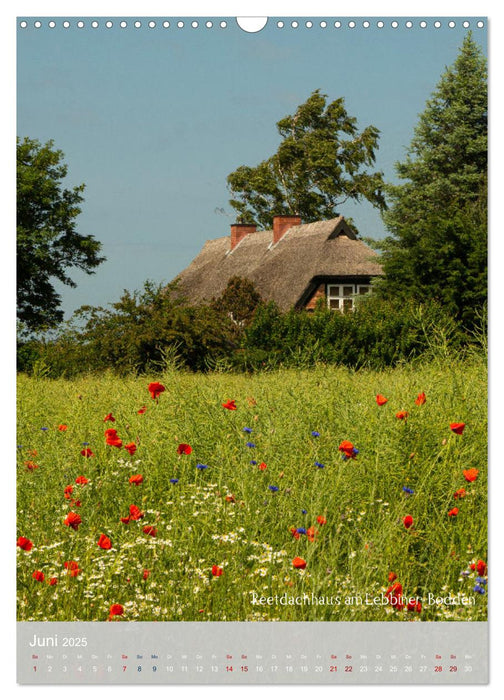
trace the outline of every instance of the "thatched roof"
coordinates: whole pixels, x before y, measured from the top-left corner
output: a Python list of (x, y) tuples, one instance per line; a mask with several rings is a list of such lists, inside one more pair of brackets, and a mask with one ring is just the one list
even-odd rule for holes
[(231, 277), (237, 276), (251, 280), (262, 297), (267, 300), (274, 300), (283, 310), (296, 305), (316, 278), (354, 277), (358, 278), (373, 277), (383, 273), (376, 253), (356, 237), (342, 216), (330, 220), (292, 226), (276, 244), (272, 245), (273, 235), (271, 230), (249, 233), (231, 250), (229, 236), (207, 241), (199, 254), (187, 268), (178, 276), (180, 292), (193, 302), (208, 301), (222, 293)]

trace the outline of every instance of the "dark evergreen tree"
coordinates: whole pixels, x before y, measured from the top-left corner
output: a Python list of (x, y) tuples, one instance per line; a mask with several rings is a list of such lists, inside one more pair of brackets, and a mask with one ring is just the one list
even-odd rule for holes
[(486, 62), (479, 47), (469, 33), (463, 43), (455, 63), (445, 71), (419, 120), (405, 161), (395, 165), (401, 184), (387, 187), (389, 208), (383, 216), (387, 228), (394, 235), (382, 242), (385, 277), (378, 286), (379, 292), (396, 297), (412, 296), (419, 301), (434, 299), (442, 303), (456, 318), (469, 328), (475, 321), (487, 296), (487, 79)]

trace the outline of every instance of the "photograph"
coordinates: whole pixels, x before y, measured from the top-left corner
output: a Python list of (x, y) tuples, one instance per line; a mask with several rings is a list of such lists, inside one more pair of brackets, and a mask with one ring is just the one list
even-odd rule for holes
[[(276, 17), (240, 23), (235, 17), (20, 17), (16, 19), (17, 290), (16, 585), (18, 623), (107, 623), (106, 630), (131, 622), (362, 623), (486, 622), (488, 618), (487, 293), (488, 108), (487, 20), (479, 17)], [(30, 646), (53, 646), (35, 630)]]

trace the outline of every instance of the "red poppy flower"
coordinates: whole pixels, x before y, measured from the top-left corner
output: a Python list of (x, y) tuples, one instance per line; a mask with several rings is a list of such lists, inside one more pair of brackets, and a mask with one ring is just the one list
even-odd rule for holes
[(33, 548), (33, 544), (28, 538), (20, 536), (17, 541), (17, 546), (24, 550), (25, 551), (29, 551)]
[(216, 566), (218, 565), (214, 565), (213, 564), (211, 574), (212, 572), (212, 576), (216, 577), (220, 577), (224, 572), (223, 573), (223, 568)]
[(138, 520), (144, 517), (144, 513), (135, 505), (133, 504), (129, 506), (130, 518), (133, 520)]
[(121, 522), (126, 524), (130, 522), (131, 519), (135, 521), (140, 519), (144, 517), (144, 512), (140, 511), (140, 510), (137, 506), (132, 504), (129, 508), (129, 516), (120, 518)]
[(461, 435), (463, 432), (465, 427), (465, 423), (460, 422), (458, 423), (450, 423), (450, 429), (456, 434)]
[(134, 455), (135, 451), (136, 453), (137, 448), (136, 444), (133, 442), (132, 442), (125, 445), (124, 444), (124, 448), (128, 451), (130, 455)]
[(384, 395), (379, 394), (377, 395), (376, 396), (376, 403), (380, 406), (381, 406), (387, 403), (388, 399), (383, 396)]
[(177, 453), (180, 455), (184, 454), (187, 455), (191, 454), (192, 450), (191, 446), (190, 445), (185, 443), (182, 443), (178, 445), (177, 449)]
[(113, 428), (107, 428), (104, 432), (104, 434), (106, 438), (113, 437), (117, 437), (117, 429)]
[(142, 483), (143, 481), (143, 476), (139, 474), (137, 475), (132, 475), (129, 480), (129, 483), (132, 484), (138, 485)]
[(313, 542), (318, 534), (318, 530), (313, 526), (312, 526), (307, 529), (306, 534), (308, 541)]
[(385, 595), (389, 602), (394, 608), (398, 610), (403, 610), (404, 604), (402, 601), (403, 588), (401, 583), (397, 582), (390, 586), (386, 591)]
[(235, 503), (236, 503), (236, 499), (234, 495), (232, 494), (227, 494), (225, 498), (226, 502)]
[(157, 530), (155, 527), (151, 526), (146, 526), (142, 529), (144, 533), (153, 537), (156, 537), (157, 535)]
[(106, 444), (110, 446), (114, 446), (119, 448), (122, 447), (122, 440), (118, 437), (117, 432), (118, 431), (113, 430), (113, 432), (105, 431), (106, 439)]
[(110, 607), (109, 613), (109, 617), (118, 616), (122, 616), (124, 613), (124, 609), (122, 605), (118, 604), (112, 604)]
[(404, 526), (408, 529), (409, 528), (413, 525), (413, 518), (412, 516), (408, 514), (403, 518), (403, 522)]
[(317, 522), (321, 525), (323, 525), (327, 523), (327, 521), (325, 517), (320, 515), (317, 518)]
[(58, 430), (62, 432), (66, 431), (68, 426), (64, 424), (60, 424), (59, 426), (58, 424)]
[(30, 460), (29, 461), (25, 461), (24, 463), (27, 468), (27, 469), (32, 471), (35, 469), (39, 468), (39, 465)]
[(44, 572), (37, 570), (32, 573), (32, 578), (40, 582), (43, 582), (45, 578)]
[(349, 458), (353, 458), (354, 456), (354, 446), (350, 441), (346, 440), (343, 440), (339, 446), (338, 450), (343, 453)]
[(453, 517), (457, 516), (459, 512), (459, 509), (456, 507), (455, 507), (448, 512), (448, 516)]
[(388, 575), (388, 581), (391, 582), (395, 581), (397, 578), (397, 574), (394, 572), (390, 572)]
[(83, 449), (80, 454), (85, 457), (89, 458), (94, 456), (94, 454), (91, 449), (86, 447), (86, 448)]
[(58, 583), (58, 579), (55, 577), (53, 577), (48, 581), (48, 585), (53, 586), (57, 584)]
[(110, 421), (111, 422), (115, 422), (116, 419), (115, 418), (112, 414), (113, 413), (108, 413), (110, 414), (107, 414), (103, 420), (104, 420), (104, 422)]
[(71, 495), (73, 491), (73, 486), (71, 485), (67, 485), (64, 490), (64, 496), (66, 500), (71, 499)]
[(263, 471), (267, 469), (267, 464), (263, 462), (261, 462), (258, 466), (259, 470)]
[(306, 561), (301, 558), (297, 556), (292, 560), (292, 564), (294, 568), (299, 569), (305, 569), (306, 567)]
[(229, 410), (237, 410), (236, 401), (234, 400), (228, 400), (227, 402), (222, 404), (223, 407)]
[(71, 501), (70, 503), (72, 507), (81, 507), (81, 501), (77, 499), (71, 499)]
[(165, 387), (160, 383), (158, 382), (153, 382), (148, 385), (148, 391), (150, 392), (152, 399), (157, 399), (161, 393), (165, 391)]
[(422, 608), (421, 602), (414, 600), (410, 600), (407, 605), (407, 609), (408, 611), (417, 612), (421, 612)]
[(78, 562), (77, 562), (73, 560), (69, 560), (64, 562), (64, 566), (67, 570), (71, 571), (74, 570), (78, 570), (79, 566)]
[(400, 420), (404, 420), (407, 419), (408, 415), (409, 415), (407, 411), (400, 411), (395, 414), (395, 417)]
[(75, 530), (77, 530), (79, 525), (82, 523), (81, 516), (76, 513), (72, 512), (70, 512), (64, 522), (64, 524), (70, 527)]
[(484, 576), (487, 572), (487, 564), (482, 560), (478, 560), (477, 564), (476, 565), (476, 569), (478, 573), (480, 576)]
[(292, 535), (296, 540), (300, 539), (300, 534), (295, 527), (291, 527), (290, 530), (290, 531)]
[(71, 577), (76, 577), (81, 573), (81, 569), (79, 569), (79, 563), (73, 560), (69, 560), (71, 561), (66, 561), (64, 562), (64, 566), (67, 570), (68, 575)]
[(388, 597), (389, 595), (393, 595), (398, 596), (403, 594), (403, 588), (401, 582), (397, 582), (388, 588), (385, 595)]
[(150, 574), (150, 570), (144, 569), (143, 572), (142, 576), (144, 580), (148, 580), (147, 579)]
[(75, 480), (75, 483), (79, 485), (86, 485), (89, 481), (87, 478), (81, 475), (82, 476), (78, 476)]
[(469, 468), (471, 469), (464, 470), (463, 473), (465, 480), (469, 482), (473, 482), (477, 479), (479, 472), (479, 470), (474, 468)]
[(101, 548), (107, 550), (111, 549), (112, 545), (111, 541), (106, 535), (102, 534), (101, 534), (98, 541), (97, 540), (97, 545)]
[(456, 499), (464, 498), (466, 495), (466, 490), (463, 488), (459, 488), (453, 495), (453, 497)]
[(144, 405), (136, 412), (141, 415), (145, 413), (146, 411), (147, 410), (145, 405)]
[(425, 404), (426, 400), (426, 396), (424, 392), (421, 393), (420, 392), (415, 400), (415, 404), (419, 406)]

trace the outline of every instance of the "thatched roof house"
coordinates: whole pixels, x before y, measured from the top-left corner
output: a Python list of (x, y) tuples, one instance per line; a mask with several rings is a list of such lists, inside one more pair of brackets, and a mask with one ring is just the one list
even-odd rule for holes
[(382, 274), (377, 254), (358, 238), (342, 217), (302, 225), (300, 217), (274, 217), (273, 230), (257, 231), (255, 226), (234, 223), (231, 227), (231, 235), (207, 241), (198, 256), (178, 277), (180, 292), (193, 303), (208, 301), (222, 293), (231, 277), (237, 276), (251, 280), (264, 300), (274, 300), (283, 311), (291, 307), (313, 309), (318, 299), (324, 295), (330, 308), (342, 310), (352, 308), (354, 295), (368, 293), (371, 279)]

